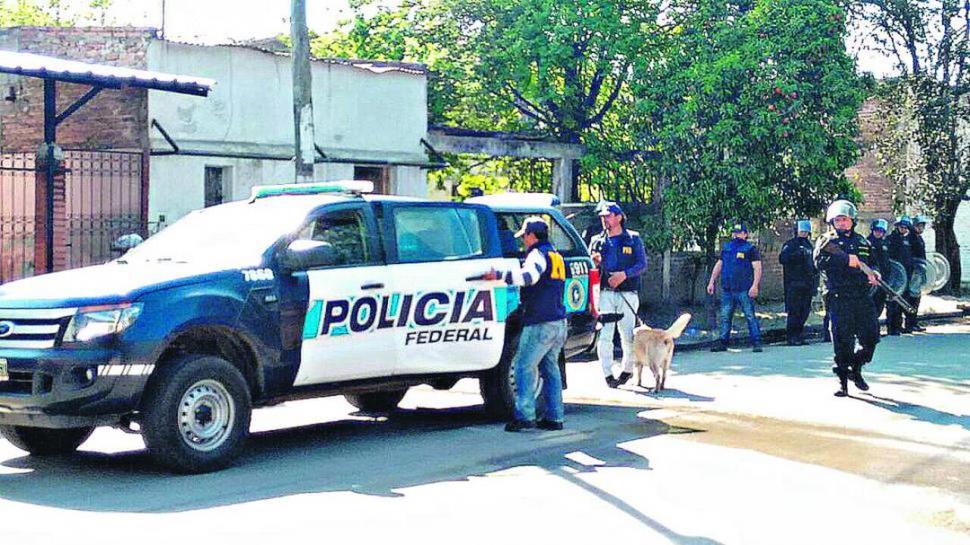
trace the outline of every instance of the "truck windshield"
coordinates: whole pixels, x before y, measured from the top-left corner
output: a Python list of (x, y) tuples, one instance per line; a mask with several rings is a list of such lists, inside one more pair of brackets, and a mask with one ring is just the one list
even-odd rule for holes
[(131, 250), (119, 259), (119, 263), (163, 262), (186, 263), (202, 263), (223, 268), (236, 268), (260, 265), (263, 253), (280, 237), (297, 229), (305, 217), (305, 212), (277, 201), (272, 203), (257, 203), (235, 202), (192, 212)]

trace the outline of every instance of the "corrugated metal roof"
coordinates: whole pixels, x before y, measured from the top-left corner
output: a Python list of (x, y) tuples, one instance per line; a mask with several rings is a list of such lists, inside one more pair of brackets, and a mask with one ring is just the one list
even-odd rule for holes
[(186, 76), (74, 61), (33, 54), (10, 51), (0, 51), (0, 73), (6, 73), (114, 88), (135, 87), (202, 96), (206, 96), (215, 84), (215, 80), (205, 78)]

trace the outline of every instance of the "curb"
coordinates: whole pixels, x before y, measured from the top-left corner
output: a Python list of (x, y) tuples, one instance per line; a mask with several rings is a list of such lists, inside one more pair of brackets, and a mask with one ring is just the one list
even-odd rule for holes
[[(948, 321), (962, 318), (970, 314), (966, 311), (952, 311), (954, 312), (931, 313), (918, 316), (921, 321)], [(786, 331), (782, 328), (776, 328), (762, 331), (762, 339), (764, 345), (786, 341)], [(721, 342), (716, 339), (676, 345), (677, 350), (681, 352), (688, 351), (706, 350)], [(806, 341), (810, 344), (816, 342), (822, 342), (822, 326), (819, 324), (805, 325)], [(746, 335), (731, 338), (730, 347), (751, 346), (750, 337)], [(880, 326), (885, 325), (885, 320), (880, 320)]]

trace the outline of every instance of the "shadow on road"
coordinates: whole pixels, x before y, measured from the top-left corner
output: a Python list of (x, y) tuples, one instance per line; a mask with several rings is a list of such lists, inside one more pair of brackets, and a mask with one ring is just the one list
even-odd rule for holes
[[(386, 419), (349, 419), (253, 434), (242, 457), (233, 467), (217, 473), (192, 476), (172, 475), (152, 465), (145, 450), (109, 454), (83, 451), (67, 457), (39, 458), (26, 456), (5, 461), (0, 476), (0, 499), (67, 509), (106, 512), (180, 512), (308, 493), (344, 491), (398, 498), (408, 488), (427, 484), (464, 480), (522, 466), (538, 466), (602, 499), (676, 543), (704, 545), (716, 543), (706, 538), (678, 534), (613, 495), (584, 481), (577, 474), (605, 467), (620, 467), (650, 470), (649, 460), (617, 445), (667, 433), (670, 428), (662, 422), (641, 417), (642, 408), (568, 404), (566, 431), (507, 434), (499, 424), (488, 421), (478, 406), (443, 409), (399, 410)], [(588, 460), (591, 456), (600, 465), (584, 465), (571, 459)], [(586, 457), (565, 456), (582, 452)]]
[(920, 421), (944, 426), (957, 425), (970, 432), (970, 415), (958, 415), (923, 406), (886, 397), (882, 397), (870, 394), (851, 397), (883, 409), (899, 414), (905, 415)]

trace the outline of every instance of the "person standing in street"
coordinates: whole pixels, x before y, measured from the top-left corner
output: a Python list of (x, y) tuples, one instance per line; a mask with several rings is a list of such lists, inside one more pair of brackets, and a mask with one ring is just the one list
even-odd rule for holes
[(811, 311), (811, 301), (817, 289), (817, 274), (812, 255), (814, 247), (809, 239), (811, 232), (811, 222), (806, 219), (795, 222), (795, 236), (783, 244), (779, 256), (779, 261), (783, 267), (783, 281), (785, 296), (785, 309), (787, 314), (786, 331), (787, 345), (794, 346), (806, 344), (803, 334), (805, 323)]
[[(906, 287), (912, 279), (913, 267), (913, 257), (912, 240), (910, 233), (912, 226), (912, 222), (909, 216), (901, 216), (896, 220), (894, 231), (886, 237), (888, 246), (888, 256), (902, 265), (906, 273)], [(892, 301), (887, 301), (887, 325), (888, 335), (897, 336), (902, 333), (903, 311), (900, 305)]]
[[(559, 356), (565, 344), (567, 333), (565, 306), (563, 300), (565, 274), (565, 261), (549, 241), (549, 226), (541, 217), (532, 216), (525, 219), (520, 230), (514, 236), (522, 238), (527, 251), (525, 262), (521, 268), (500, 272), (493, 269), (482, 275), (485, 280), (503, 279), (506, 284), (520, 286), (521, 318), (522, 328), (512, 365), (515, 379), (515, 398), (514, 419), (506, 424), (505, 431), (514, 432), (537, 427), (548, 430), (563, 430), (564, 411), (562, 399), (562, 379), (559, 367)], [(537, 372), (542, 379), (543, 409), (543, 419), (536, 423), (535, 390)]]
[[(929, 221), (928, 217), (924, 215), (918, 215), (912, 218), (913, 228), (910, 234), (911, 238), (912, 255), (914, 262), (914, 271), (916, 264), (916, 260), (922, 260), (925, 264), (926, 258), (926, 247), (923, 235)], [(914, 313), (904, 313), (903, 332), (925, 331), (925, 328), (918, 325), (918, 311), (922, 294), (918, 291), (915, 295), (907, 289), (904, 296), (916, 312)]]
[[(598, 212), (604, 231), (592, 239), (590, 246), (591, 257), (600, 270), (600, 297), (598, 310), (601, 316), (616, 315), (620, 319), (604, 322), (599, 334), (597, 345), (597, 353), (607, 385), (612, 389), (624, 384), (633, 376), (634, 365), (633, 342), (633, 330), (636, 324), (639, 301), (640, 277), (647, 267), (647, 260), (643, 243), (637, 232), (625, 228), (625, 217), (620, 205), (607, 201), (601, 205)], [(622, 349), (622, 372), (614, 379), (613, 370), (613, 335), (618, 327)]]
[[(888, 274), (890, 269), (889, 260), (889, 250), (886, 235), (888, 228), (888, 222), (884, 219), (877, 218), (872, 220), (870, 224), (870, 233), (867, 238), (870, 245), (873, 257), (878, 266), (880, 271), (884, 274)], [(886, 292), (878, 288), (872, 295), (877, 319), (879, 318), (885, 309), (887, 298)]]
[(762, 352), (760, 327), (755, 314), (754, 299), (758, 295), (762, 269), (760, 253), (756, 247), (748, 241), (748, 228), (743, 221), (732, 226), (732, 239), (723, 246), (720, 257), (713, 267), (707, 288), (708, 295), (714, 295), (717, 279), (721, 278), (720, 331), (720, 341), (710, 350), (713, 352), (726, 351), (729, 344), (734, 312), (739, 305), (746, 320), (754, 352)]
[[(866, 391), (870, 388), (862, 376), (862, 367), (872, 360), (879, 337), (879, 329), (873, 301), (869, 296), (870, 285), (877, 285), (879, 277), (878, 265), (873, 257), (868, 241), (855, 231), (857, 210), (854, 204), (845, 200), (837, 200), (827, 208), (826, 219), (831, 229), (819, 238), (814, 249), (814, 259), (828, 289), (828, 300), (831, 305), (831, 332), (835, 365), (832, 369), (839, 381), (839, 390), (834, 394), (838, 397), (848, 396), (847, 382), (851, 379), (859, 390)], [(863, 262), (872, 270), (871, 274), (864, 273), (861, 269)], [(857, 342), (860, 348), (856, 350)]]

